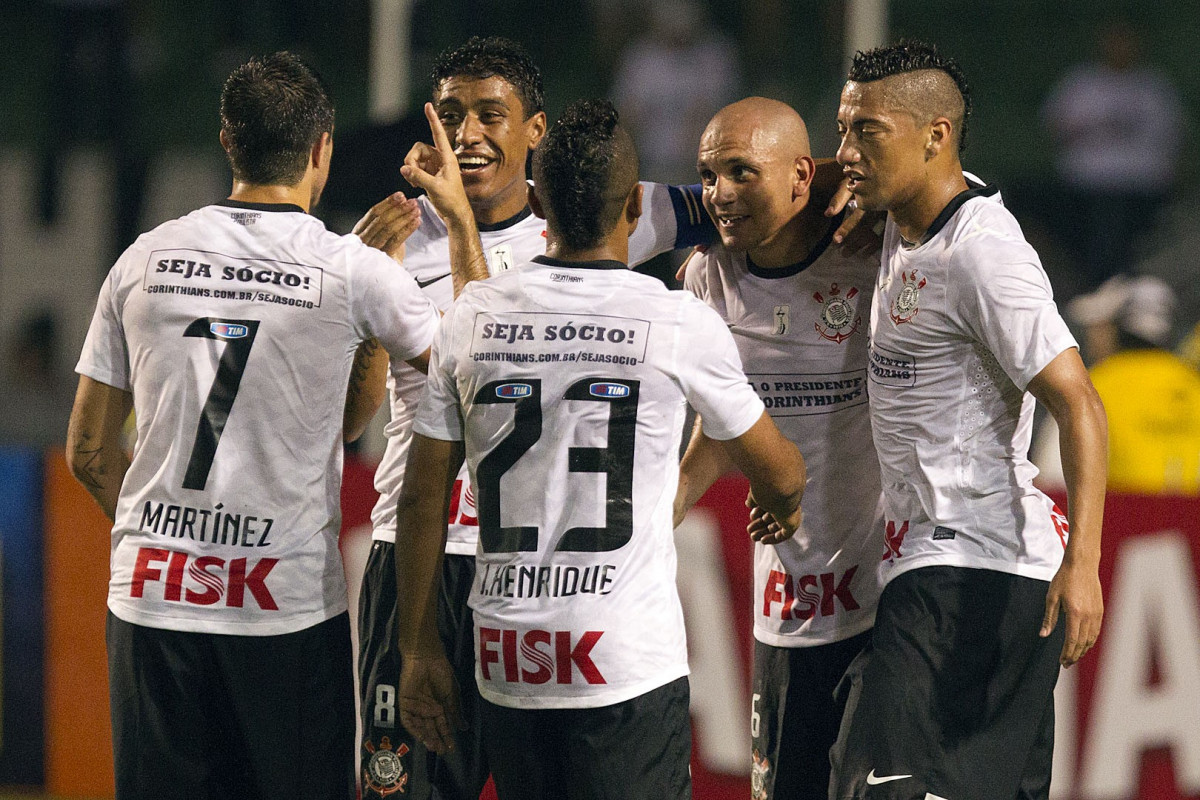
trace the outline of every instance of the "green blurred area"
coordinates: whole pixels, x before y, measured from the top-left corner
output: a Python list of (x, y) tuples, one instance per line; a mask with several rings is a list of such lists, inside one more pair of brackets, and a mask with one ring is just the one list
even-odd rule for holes
[[(1001, 181), (1045, 174), (1050, 169), (1050, 144), (1038, 120), (1038, 107), (1052, 83), (1068, 66), (1093, 55), (1097, 26), (1118, 13), (1125, 13), (1144, 34), (1147, 60), (1163, 68), (1180, 86), (1194, 121), (1200, 100), (1192, 88), (1200, 79), (1200, 6), (1193, 0), (1168, 0), (1135, 6), (1119, 0), (893, 0), (890, 5), (892, 36), (910, 35), (930, 40), (961, 61), (974, 88), (976, 110), (968, 167)], [(322, 71), (334, 90), (341, 130), (352, 130), (366, 122), (370, 6), (365, 0), (270, 2), (135, 0), (128, 4), (134, 32), (132, 58), (137, 84), (137, 135), (150, 150), (209, 147), (217, 135), (216, 100), (225, 73), (249, 54), (287, 47), (303, 53)], [(610, 0), (431, 0), (414, 6), (414, 100), (425, 97), (424, 76), (433, 53), (474, 33), (499, 33), (519, 40), (531, 51), (546, 75), (548, 109), (553, 116), (574, 97), (606, 93), (621, 44), (643, 29), (645, 4)], [(775, 96), (794, 104), (809, 121), (817, 155), (832, 155), (836, 100), (842, 77), (843, 0), (705, 0), (711, 23), (738, 41), (748, 80), (747, 92)], [(46, 3), (6, 3), (0, 13), (3, 46), (0, 50), (0, 106), (5, 112), (4, 144), (29, 147), (44, 136), (51, 41)], [(616, 22), (597, 28), (593, 8), (604, 1), (622, 8)], [(1195, 177), (1196, 145), (1189, 138), (1183, 178)]]

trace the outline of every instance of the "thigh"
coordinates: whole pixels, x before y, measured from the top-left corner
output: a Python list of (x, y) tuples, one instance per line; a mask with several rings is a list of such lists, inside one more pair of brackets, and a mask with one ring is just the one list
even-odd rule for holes
[(509, 708), (480, 699), (483, 742), (498, 796), (502, 800), (549, 800), (562, 797), (566, 785), (574, 778), (566, 768), (566, 750), (559, 731), (566, 728), (563, 710)]
[(117, 800), (169, 800), (211, 796), (215, 778), (233, 766), (227, 759), (229, 744), (220, 734), (219, 714), (212, 711), (223, 706), (221, 683), (205, 635), (163, 630), (127, 623), (108, 612), (106, 630), (116, 790)]
[(691, 797), (690, 761), (691, 739), (689, 708), (689, 690), (687, 678), (682, 678), (627, 701), (598, 708), (569, 711), (570, 727), (560, 733), (568, 739), (568, 779), (566, 796), (572, 800), (639, 800), (646, 798), (686, 800)]
[(848, 723), (845, 760), (836, 779), (838, 797), (902, 798), (923, 797), (926, 791), (940, 797), (1009, 800), (1016, 796), (1023, 771), (1036, 742), (1057, 674), (1057, 657), (1062, 638), (1040, 639), (1038, 632), (1047, 583), (998, 572), (949, 567), (927, 567), (907, 572), (890, 582), (881, 596), (871, 651), (863, 673), (860, 699)]
[(354, 736), (353, 660), (348, 614), (343, 614), (296, 633), (259, 637), (237, 636), (220, 637), (214, 645), (217, 660), (230, 696), (229, 714), (252, 778), (255, 796), (267, 800), (324, 800), (355, 797), (352, 751)]
[(835, 691), (847, 668), (869, 641), (869, 631), (846, 640), (816, 647), (780, 648), (755, 642), (754, 715), (752, 719), (752, 799), (759, 800), (770, 798), (798, 798), (823, 800), (827, 797), (830, 777), (830, 749), (837, 738), (845, 699), (835, 697)]

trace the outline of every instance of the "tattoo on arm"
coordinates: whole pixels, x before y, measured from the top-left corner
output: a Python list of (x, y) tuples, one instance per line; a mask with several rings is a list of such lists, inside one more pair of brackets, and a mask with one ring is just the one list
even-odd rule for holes
[(377, 339), (371, 338), (363, 342), (356, 353), (350, 377), (347, 396), (347, 405), (352, 404), (357, 401), (369, 372), (372, 357), (376, 354), (380, 346)]
[(99, 446), (91, 450), (81, 445), (76, 447), (77, 460), (82, 464), (82, 468), (77, 472), (76, 476), (90, 492), (93, 489), (99, 490), (105, 488), (101, 479), (104, 473), (101, 456), (103, 448)]

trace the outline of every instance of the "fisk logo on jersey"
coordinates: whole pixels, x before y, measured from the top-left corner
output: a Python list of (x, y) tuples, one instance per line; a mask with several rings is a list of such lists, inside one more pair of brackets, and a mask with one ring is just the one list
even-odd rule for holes
[(532, 386), (527, 383), (506, 383), (496, 387), (495, 393), (497, 397), (504, 398), (520, 398), (527, 397), (532, 395)]
[(219, 338), (228, 339), (234, 339), (243, 338), (248, 335), (248, 326), (241, 324), (234, 324), (222, 322), (214, 322), (210, 324), (210, 332)]
[[(227, 560), (212, 555), (192, 559), (189, 553), (161, 548), (140, 547), (138, 551), (131, 584), (130, 597), (144, 598), (148, 584), (163, 582), (162, 600), (173, 602), (182, 602), (203, 606), (216, 604), (223, 599), (226, 607), (243, 608), (247, 591), (261, 610), (278, 611), (278, 606), (266, 584), (266, 579), (278, 562), (277, 558), (265, 558), (253, 561), (244, 557)], [(184, 586), (185, 573), (192, 586)], [(165, 577), (163, 568), (156, 564), (165, 564)]]
[(478, 654), (480, 671), (484, 680), (541, 685), (552, 681), (563, 686), (578, 683), (577, 674), (586, 684), (607, 684), (606, 680), (589, 655), (603, 635), (605, 631), (586, 631), (577, 639), (572, 631), (526, 630), (519, 638), (517, 630), (482, 627), (478, 629)]
[(592, 396), (602, 398), (621, 398), (629, 396), (630, 392), (630, 387), (624, 384), (605, 382), (590, 383), (589, 392)]
[(859, 566), (855, 565), (848, 570), (838, 580), (836, 573), (830, 572), (817, 575), (806, 575), (796, 578), (785, 572), (771, 569), (764, 589), (762, 616), (771, 618), (778, 607), (779, 618), (785, 620), (807, 620), (817, 616), (833, 616), (837, 611), (835, 599), (848, 611), (858, 610), (860, 606), (849, 589)]

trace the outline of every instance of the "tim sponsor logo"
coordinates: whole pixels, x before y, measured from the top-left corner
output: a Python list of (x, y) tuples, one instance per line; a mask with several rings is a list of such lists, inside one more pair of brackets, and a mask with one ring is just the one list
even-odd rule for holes
[(478, 647), (480, 670), (484, 680), (538, 685), (553, 682), (560, 685), (585, 684), (607, 684), (606, 680), (589, 655), (603, 635), (604, 631), (587, 631), (577, 638), (572, 631), (527, 630), (522, 633), (516, 630), (479, 627), (478, 632)]
[(819, 615), (825, 617), (837, 613), (837, 601), (847, 611), (859, 610), (860, 605), (853, 596), (850, 586), (858, 568), (856, 564), (839, 578), (832, 572), (796, 577), (776, 569), (770, 572), (765, 586), (761, 615), (770, 618), (776, 615), (783, 620), (807, 620)]
[(225, 606), (239, 608), (245, 607), (247, 592), (260, 609), (274, 611), (278, 606), (266, 584), (266, 579), (278, 562), (277, 558), (249, 559), (244, 557), (227, 560), (214, 556), (204, 556), (193, 559), (188, 553), (160, 548), (141, 547), (137, 554), (130, 593), (133, 598), (145, 597), (148, 584), (163, 582), (162, 600), (204, 606), (217, 604), (223, 600)]
[(497, 397), (504, 398), (522, 398), (532, 396), (532, 386), (527, 383), (507, 383), (496, 387), (495, 392)]
[(210, 332), (215, 336), (222, 339), (238, 339), (246, 337), (249, 331), (248, 326), (241, 324), (235, 324), (223, 322), (214, 322), (210, 324)]

